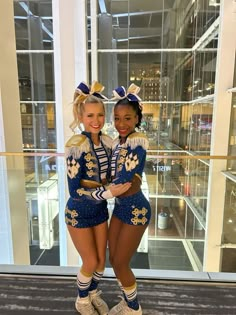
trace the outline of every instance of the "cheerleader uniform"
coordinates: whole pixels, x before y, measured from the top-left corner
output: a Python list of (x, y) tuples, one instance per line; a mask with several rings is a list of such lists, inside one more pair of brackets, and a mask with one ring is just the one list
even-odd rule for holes
[(146, 198), (141, 190), (142, 172), (143, 172), (146, 158), (146, 151), (148, 147), (148, 139), (143, 133), (135, 132), (127, 136), (125, 143), (121, 144), (118, 137), (114, 142), (111, 164), (111, 174), (113, 179), (112, 183), (116, 184), (128, 182), (132, 182), (131, 188), (121, 196), (115, 198), (115, 206), (113, 211), (113, 215), (120, 219), (124, 223), (132, 225), (145, 225), (149, 224), (151, 216), (151, 208), (149, 202)]
[[(91, 139), (91, 134), (87, 132), (82, 132), (82, 134), (72, 136), (66, 144), (66, 152), (67, 174), (68, 185), (70, 197), (67, 202), (65, 212), (65, 223), (77, 228), (84, 228), (98, 225), (108, 220), (108, 215), (107, 200), (96, 200), (89, 195), (91, 191), (100, 187), (108, 182), (109, 174), (108, 166), (110, 165), (111, 143), (111, 138), (106, 135), (100, 134), (100, 145), (96, 146)], [(84, 192), (84, 193), (77, 192), (78, 189)]]

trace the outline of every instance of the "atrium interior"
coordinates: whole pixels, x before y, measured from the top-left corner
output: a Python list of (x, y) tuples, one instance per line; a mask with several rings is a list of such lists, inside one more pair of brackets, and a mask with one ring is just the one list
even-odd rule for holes
[[(64, 221), (64, 209), (67, 197), (66, 174), (64, 163), (64, 143), (72, 134), (69, 126), (72, 116), (72, 95), (78, 82), (98, 80), (105, 85), (104, 94), (110, 98), (115, 87), (119, 85), (126, 87), (133, 83), (139, 86), (143, 107), (143, 118), (141, 129), (149, 138), (150, 145), (147, 156), (142, 188), (151, 204), (152, 210), (151, 223), (144, 235), (132, 264), (142, 275), (148, 270), (159, 270), (205, 272), (236, 272), (236, 166), (235, 162), (236, 144), (236, 77), (235, 56), (236, 2), (232, 0), (120, 0), (71, 0), (67, 1), (47, 0), (14, 1), (0, 2), (0, 29), (10, 29), (7, 34), (1, 32), (1, 45), (9, 41), (8, 51), (2, 51), (0, 61), (2, 72), (0, 84), (2, 115), (0, 123), (3, 136), (1, 143), (1, 195), (2, 205), (1, 216), (5, 218), (0, 224), (0, 245), (4, 244), (0, 264), (28, 265), (71, 266), (79, 264), (80, 260), (69, 240)], [(105, 132), (113, 138), (117, 136), (113, 123), (112, 110), (114, 102), (107, 100)], [(113, 199), (109, 203), (110, 214), (113, 207)], [(21, 233), (21, 248), (17, 245), (19, 241), (19, 233)]]

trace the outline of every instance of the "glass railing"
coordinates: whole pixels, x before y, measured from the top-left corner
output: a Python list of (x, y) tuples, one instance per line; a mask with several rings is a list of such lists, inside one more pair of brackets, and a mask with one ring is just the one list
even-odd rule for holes
[[(236, 214), (236, 178), (233, 170), (227, 170), (227, 160), (231, 157), (195, 156), (183, 151), (156, 151), (148, 151), (145, 169), (143, 175), (142, 189), (145, 195), (150, 202), (152, 210), (152, 216), (150, 224), (144, 235), (132, 262), (132, 267), (141, 270), (167, 270), (203, 271), (208, 248), (206, 244), (210, 233), (208, 229), (210, 223), (217, 215), (222, 222), (222, 230), (215, 231), (217, 236), (222, 235), (222, 242), (215, 244), (222, 249), (222, 271), (235, 272), (233, 261), (233, 250), (236, 246), (235, 230)], [(56, 153), (41, 153), (27, 152), (23, 153), (0, 153), (1, 214), (0, 229), (0, 246), (1, 250), (0, 263), (0, 270), (2, 265), (69, 266), (81, 263), (79, 255), (75, 251), (67, 233), (64, 221), (64, 208), (68, 195), (64, 155)], [(216, 195), (212, 195), (215, 180), (219, 181), (219, 199), (224, 200), (223, 212), (213, 214), (211, 204)], [(109, 212), (111, 216), (114, 203), (113, 199), (108, 201)], [(222, 167), (215, 167), (215, 161)], [(106, 268), (110, 268), (108, 258)]]

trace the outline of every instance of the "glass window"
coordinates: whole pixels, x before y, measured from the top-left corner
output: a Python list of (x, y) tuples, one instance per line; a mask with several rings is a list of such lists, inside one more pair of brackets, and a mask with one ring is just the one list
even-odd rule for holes
[(56, 131), (55, 108), (55, 103), (25, 103), (21, 102), (21, 117), (22, 127), (23, 145), (24, 151), (28, 151), (44, 149), (56, 149)]
[(38, 1), (17, 1), (15, 0), (14, 3), (15, 26), (16, 32), (16, 44), (17, 50), (49, 50), (53, 49), (53, 34), (52, 11), (52, 5), (51, 1), (40, 0)]
[[(211, 136), (213, 113), (213, 101), (218, 35), (218, 29), (211, 27), (219, 16), (219, 1), (198, 0), (192, 1), (184, 0), (108, 1), (97, 1), (98, 9), (97, 23), (98, 29), (98, 78), (106, 88), (104, 92), (109, 98), (115, 86), (122, 85), (127, 87), (133, 82), (141, 87), (140, 93), (143, 103), (143, 118), (141, 129), (149, 138), (150, 144), (143, 177), (144, 189), (148, 194), (153, 213), (150, 226), (147, 228), (150, 269), (195, 270), (192, 261), (202, 270), (205, 238), (209, 173), (209, 160), (203, 160), (202, 155), (210, 155)], [(24, 151), (56, 150), (55, 98), (54, 91), (52, 0), (30, 0), (14, 2), (17, 55), (19, 77), (20, 105)], [(58, 244), (59, 240), (58, 220), (57, 171), (57, 158), (49, 155), (41, 156), (36, 155), (24, 157), (26, 196), (26, 202), (29, 214), (31, 263), (41, 264), (39, 258), (43, 250), (55, 249), (55, 264), (59, 264)], [(225, 242), (234, 242), (233, 228), (234, 212), (231, 200), (234, 194), (234, 184), (227, 180), (224, 231)], [(114, 102), (106, 102), (107, 121), (105, 131), (114, 138), (117, 134), (112, 123), (112, 109)], [(235, 93), (233, 93), (232, 117), (229, 155), (235, 155), (234, 148)], [(87, 3), (87, 13), (88, 49), (91, 49), (92, 19), (89, 0)], [(93, 55), (89, 54), (88, 78), (92, 77)], [(42, 226), (42, 218), (48, 219), (46, 228)], [(229, 167), (235, 169), (234, 161), (229, 161)], [(207, 34), (205, 41), (201, 41), (203, 34)]]
[(236, 218), (236, 186), (235, 182), (233, 182), (227, 178), (226, 183), (225, 206), (224, 213), (224, 219), (223, 238), (223, 242), (221, 243), (226, 243), (236, 244), (235, 228)]
[(236, 87), (236, 54), (235, 56), (234, 69), (234, 87)]
[[(98, 22), (100, 35), (99, 46), (100, 49), (106, 49), (108, 44), (114, 49), (161, 48), (191, 48), (218, 17), (219, 13), (219, 5), (212, 5), (207, 1), (203, 0), (191, 1), (183, 0), (176, 5), (175, 0), (161, 1), (148, 0), (146, 1), (108, 1), (102, 5), (98, 2), (99, 16)], [(102, 36), (105, 30), (104, 27), (106, 27), (106, 36)]]
[[(236, 93), (232, 93), (232, 102), (231, 119), (229, 136), (229, 150), (228, 154), (232, 156), (235, 156), (236, 154)], [(234, 160), (229, 160), (227, 164), (228, 166), (228, 170), (234, 172), (236, 171), (236, 161)]]
[(49, 53), (17, 53), (18, 74), (20, 97), (21, 101), (43, 101), (41, 102), (50, 101), (54, 101), (55, 97), (54, 92), (54, 73), (53, 58), (53, 54)]

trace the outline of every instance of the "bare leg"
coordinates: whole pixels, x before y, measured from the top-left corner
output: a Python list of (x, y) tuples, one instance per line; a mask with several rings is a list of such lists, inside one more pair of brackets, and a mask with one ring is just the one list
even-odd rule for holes
[(94, 231), (94, 238), (96, 243), (97, 255), (97, 259), (98, 261), (96, 269), (93, 274), (92, 281), (90, 286), (89, 291), (93, 291), (97, 289), (98, 284), (103, 275), (105, 267), (106, 255), (107, 242), (108, 232), (108, 226), (107, 222), (104, 223), (99, 225), (95, 227), (94, 228), (93, 233)]
[(107, 239), (108, 230), (107, 221), (97, 226), (89, 228), (75, 228), (69, 225), (68, 226), (68, 230), (75, 247), (80, 255), (83, 263), (83, 268), (84, 272), (91, 274), (96, 270), (103, 270), (105, 266)]
[(107, 222), (106, 222), (94, 227), (94, 237), (96, 245), (97, 253), (98, 264), (96, 269), (100, 271), (103, 270), (104, 270), (105, 266), (106, 258), (106, 253), (108, 234), (108, 226)]
[(125, 301), (123, 300), (111, 309), (112, 310), (108, 313), (112, 315), (118, 313), (122, 310), (126, 310), (127, 308), (127, 313), (129, 313), (128, 308), (138, 312), (136, 314), (142, 314), (142, 310), (137, 298), (137, 289), (136, 280), (134, 275), (130, 267), (130, 262), (133, 255), (137, 249), (140, 242), (143, 234), (147, 226), (140, 225), (136, 226), (130, 225), (124, 223), (114, 216), (113, 216), (110, 223), (109, 232), (109, 239), (110, 261), (112, 265), (118, 281), (119, 285), (122, 290), (124, 295)]
[[(68, 226), (68, 230), (75, 247), (80, 255), (83, 263), (81, 268), (77, 276), (78, 290), (79, 297), (76, 300), (75, 306), (79, 313), (84, 314), (92, 313), (95, 314), (105, 314), (109, 311), (107, 304), (102, 299), (99, 292), (97, 290), (98, 283), (103, 275), (105, 264), (108, 228), (107, 221), (97, 226), (89, 228), (83, 228), (79, 229)], [(90, 300), (88, 297), (89, 294)]]
[(83, 263), (82, 268), (85, 273), (90, 274), (91, 274), (96, 270), (98, 262), (98, 258), (96, 244), (94, 236), (93, 228), (75, 228), (69, 225), (68, 226), (68, 230), (75, 247), (81, 257)]
[(133, 273), (129, 265), (132, 257), (138, 247), (144, 232), (147, 226), (140, 225), (136, 226), (126, 224), (122, 222), (117, 218), (113, 216), (110, 223), (109, 232), (109, 241), (110, 261), (113, 267), (115, 273), (117, 277), (121, 282), (124, 287), (129, 287), (135, 283), (135, 278)]

